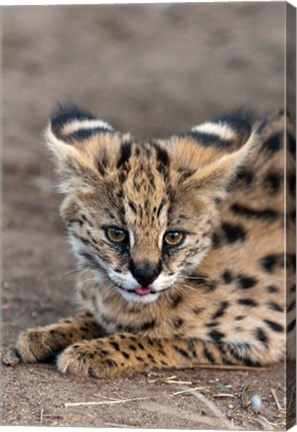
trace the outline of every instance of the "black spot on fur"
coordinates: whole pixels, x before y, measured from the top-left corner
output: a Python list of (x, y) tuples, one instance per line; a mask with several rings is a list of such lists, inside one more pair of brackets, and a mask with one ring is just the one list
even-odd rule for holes
[(270, 293), (275, 293), (279, 292), (279, 288), (274, 285), (270, 285), (266, 287), (266, 291)]
[(273, 195), (274, 195), (278, 192), (282, 181), (282, 177), (276, 172), (269, 172), (264, 178), (264, 187)]
[(288, 134), (287, 137), (287, 145), (290, 153), (296, 158), (296, 138), (294, 137), (290, 134)]
[(249, 289), (253, 287), (257, 284), (257, 280), (255, 279), (256, 278), (239, 275), (236, 280), (236, 281), (238, 288), (245, 290), (245, 289)]
[(137, 214), (137, 209), (134, 203), (133, 203), (129, 201), (128, 204), (134, 214)]
[(287, 331), (289, 332), (293, 330), (296, 326), (296, 319), (294, 319), (287, 327)]
[(274, 331), (277, 332), (282, 332), (284, 331), (284, 327), (278, 323), (275, 322), (267, 319), (262, 320)]
[(293, 310), (295, 310), (296, 306), (296, 302), (297, 301), (293, 300), (288, 307), (287, 312), (289, 312)]
[(132, 144), (131, 142), (127, 142), (122, 145), (120, 153), (120, 157), (117, 164), (117, 168), (119, 168), (125, 164), (126, 163), (127, 163), (130, 158), (131, 154), (131, 148)]
[(283, 312), (283, 308), (278, 304), (274, 302), (268, 302), (267, 305), (269, 308), (270, 309), (277, 312)]
[(226, 337), (224, 336), (226, 335), (216, 330), (212, 330), (209, 334), (209, 335), (214, 342), (219, 343), (221, 342), (222, 338)]
[(157, 210), (157, 218), (159, 218), (161, 212), (166, 203), (165, 199), (164, 201), (163, 199), (159, 206)]
[(157, 363), (154, 357), (150, 354), (147, 355), (148, 359), (150, 359), (153, 364), (156, 364)]
[(259, 304), (257, 302), (252, 299), (248, 298), (244, 298), (237, 300), (237, 302), (238, 304), (250, 307), (255, 307)]
[(187, 351), (186, 351), (182, 348), (178, 347), (180, 346), (173, 345), (173, 347), (175, 350), (177, 352), (183, 356), (184, 357), (188, 359), (190, 359), (190, 356)]
[(236, 179), (235, 177), (234, 183), (236, 186), (238, 185), (242, 186), (243, 184), (248, 186), (251, 185), (252, 182), (254, 177), (254, 174), (249, 170), (245, 167), (242, 167), (237, 174)]
[(118, 343), (114, 341), (110, 341), (110, 345), (117, 351), (120, 351), (120, 347)]
[(209, 362), (211, 364), (215, 364), (215, 359), (211, 352), (206, 348), (208, 347), (205, 347), (204, 350), (204, 355)]
[(83, 225), (83, 221), (79, 219), (70, 219), (66, 222), (70, 225), (71, 225), (75, 223), (78, 223), (80, 227), (81, 226)]
[(152, 328), (156, 327), (156, 320), (153, 320), (146, 322), (140, 325), (138, 329), (138, 333), (140, 333), (146, 331), (150, 329), (154, 329)]
[(124, 357), (125, 359), (129, 359), (130, 357), (130, 355), (126, 352), (121, 352), (121, 353)]
[(172, 309), (173, 309), (177, 307), (183, 300), (183, 296), (180, 294), (173, 294), (172, 296), (171, 294), (170, 305)]
[(217, 327), (219, 324), (219, 322), (209, 322), (211, 323), (207, 323), (206, 326), (206, 327), (210, 328)]
[(215, 290), (217, 286), (217, 282), (213, 280), (208, 279), (206, 275), (198, 274), (191, 274), (189, 278), (193, 284), (200, 285), (206, 291), (210, 292)]
[(179, 317), (178, 317), (173, 320), (173, 324), (174, 328), (178, 329), (179, 328), (183, 325), (183, 319), (182, 319)]
[(235, 320), (239, 321), (243, 320), (246, 316), (244, 315), (239, 315), (235, 317)]
[(133, 351), (136, 351), (137, 349), (135, 345), (131, 344), (129, 344), (128, 348)]
[(91, 245), (91, 242), (89, 240), (79, 236), (76, 237), (83, 243), (87, 245)]
[(216, 319), (224, 315), (227, 308), (228, 308), (229, 304), (229, 302), (227, 301), (222, 301), (220, 304), (220, 305), (216, 312), (213, 314), (212, 319)]
[(272, 209), (257, 210), (237, 203), (233, 204), (232, 204), (230, 208), (233, 213), (250, 219), (254, 219), (271, 220), (275, 219), (278, 215), (276, 211)]
[(261, 258), (260, 263), (265, 272), (272, 273), (273, 273), (276, 268), (283, 267), (284, 265), (284, 255), (282, 254), (271, 254)]
[(217, 232), (213, 232), (215, 233), (212, 233), (212, 247), (215, 248), (219, 248), (220, 246), (220, 237)]
[(277, 133), (267, 139), (263, 144), (263, 149), (272, 153), (279, 151), (281, 147), (281, 141), (283, 134), (278, 132)]
[(286, 256), (287, 261), (286, 264), (287, 268), (292, 267), (293, 270), (296, 271), (296, 254), (287, 254), (287, 258)]
[(78, 254), (82, 257), (89, 263), (94, 267), (96, 268), (97, 267), (98, 269), (98, 264), (94, 256), (91, 254), (87, 252), (80, 250), (79, 249)]
[(230, 244), (239, 241), (243, 242), (245, 240), (246, 236), (246, 232), (244, 228), (240, 225), (231, 224), (226, 222), (222, 223), (222, 229), (225, 241)]
[(168, 167), (170, 163), (169, 155), (165, 149), (160, 147), (160, 145), (154, 142), (151, 142), (150, 145), (155, 148), (156, 152), (157, 159), (164, 167)]
[(225, 284), (229, 284), (232, 283), (233, 279), (233, 277), (230, 271), (228, 270), (226, 270), (222, 275), (222, 279)]
[(196, 315), (198, 315), (202, 313), (205, 309), (206, 308), (202, 307), (196, 306), (198, 307), (194, 307), (192, 310), (192, 312)]
[(254, 332), (254, 335), (258, 341), (259, 340), (266, 348), (268, 345), (268, 340), (269, 340), (266, 334), (263, 329), (260, 328), (256, 328)]
[(143, 345), (141, 344), (143, 343), (138, 342), (137, 344), (140, 349), (143, 350), (145, 349)]

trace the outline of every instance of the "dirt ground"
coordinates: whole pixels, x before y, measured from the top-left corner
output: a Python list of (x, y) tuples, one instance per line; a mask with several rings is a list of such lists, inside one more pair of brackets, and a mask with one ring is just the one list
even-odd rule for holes
[[(2, 341), (4, 346), (14, 342), (22, 329), (47, 324), (73, 313), (72, 294), (74, 278), (65, 274), (76, 266), (69, 250), (58, 209), (61, 198), (55, 191), (53, 169), (41, 140), (41, 132), (56, 101), (73, 101), (86, 107), (122, 131), (130, 130), (138, 139), (184, 131), (196, 124), (229, 109), (243, 105), (254, 108), (261, 114), (283, 108), (284, 22), (284, 3), (209, 4), (46, 7), (18, 7), (2, 8), (3, 40), (3, 226)], [(284, 365), (280, 364), (266, 370), (256, 371), (241, 371), (193, 369), (161, 372), (157, 375), (139, 374), (108, 380), (87, 379), (60, 375), (53, 364), (47, 364), (2, 367), (2, 425), (61, 425), (104, 427), (208, 429), (284, 429), (285, 396)], [(189, 393), (172, 394), (186, 387), (197, 388), (220, 411), (219, 418), (213, 408)], [(136, 399), (115, 404), (67, 406), (67, 402), (108, 401), (115, 399)], [(255, 394), (262, 396), (263, 406), (260, 414), (252, 412), (249, 399)]]

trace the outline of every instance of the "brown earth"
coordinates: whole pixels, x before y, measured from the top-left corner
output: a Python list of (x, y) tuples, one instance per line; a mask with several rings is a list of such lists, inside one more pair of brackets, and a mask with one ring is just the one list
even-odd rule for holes
[[(40, 138), (50, 112), (56, 101), (72, 100), (88, 108), (123, 131), (129, 130), (138, 138), (162, 136), (188, 128), (223, 111), (243, 105), (253, 108), (263, 114), (283, 107), (284, 23), (284, 3), (210, 4), (171, 5), (16, 7), (3, 8), (3, 220), (2, 339), (5, 346), (14, 342), (21, 329), (49, 323), (73, 313), (72, 294), (74, 279), (67, 272), (75, 267), (58, 214), (58, 208), (61, 198), (55, 192), (52, 166)], [(273, 389), (282, 408), (285, 402), (284, 365), (280, 364), (266, 370), (254, 371), (205, 370), (199, 369), (161, 372), (157, 375), (139, 374), (108, 380), (96, 380), (60, 375), (53, 365), (20, 365), (2, 368), (2, 423), (9, 425), (66, 425), (106, 427), (110, 426), (148, 428), (226, 428), (231, 425), (223, 422), (223, 414), (233, 422), (235, 428), (252, 429), (284, 429), (284, 410), (279, 408), (272, 394)], [(190, 394), (171, 395), (183, 387), (201, 387), (201, 393), (221, 411), (219, 420), (213, 409)], [(116, 404), (64, 407), (70, 402), (105, 401), (113, 399), (147, 398)], [(261, 395), (264, 407), (259, 415), (253, 412), (249, 403), (252, 394)], [(171, 383), (169, 376), (175, 376), (174, 381), (186, 381), (182, 384)]]

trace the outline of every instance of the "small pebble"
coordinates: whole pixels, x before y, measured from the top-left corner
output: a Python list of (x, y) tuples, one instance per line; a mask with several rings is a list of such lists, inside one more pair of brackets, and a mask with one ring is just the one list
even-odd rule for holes
[(251, 398), (251, 406), (253, 410), (253, 411), (257, 413), (261, 411), (262, 407), (262, 400), (260, 396), (258, 395), (253, 395)]

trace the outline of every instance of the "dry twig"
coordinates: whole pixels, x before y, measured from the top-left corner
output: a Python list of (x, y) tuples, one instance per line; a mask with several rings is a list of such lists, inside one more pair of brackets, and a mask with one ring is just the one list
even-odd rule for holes
[(271, 389), (271, 392), (275, 402), (279, 411), (282, 411), (283, 410), (282, 406), (281, 406), (275, 391), (274, 389)]
[(42, 406), (40, 413), (40, 423), (39, 421), (40, 425), (42, 425), (43, 421), (43, 417), (44, 409)]
[(217, 394), (214, 394), (213, 397), (216, 398), (225, 397), (229, 398), (233, 398), (236, 397), (232, 394), (228, 393), (221, 393)]
[(145, 400), (149, 399), (149, 397), (142, 397), (140, 398), (127, 399), (117, 400), (97, 401), (76, 402), (68, 402), (64, 403), (65, 408), (79, 406), (92, 406), (109, 405), (123, 403), (130, 402), (134, 401)]

